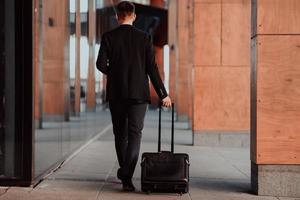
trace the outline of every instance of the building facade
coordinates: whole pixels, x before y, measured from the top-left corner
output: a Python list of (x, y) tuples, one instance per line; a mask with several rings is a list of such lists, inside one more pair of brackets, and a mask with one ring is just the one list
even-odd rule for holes
[[(298, 189), (300, 169), (300, 138), (299, 134), (300, 106), (300, 61), (299, 40), (300, 30), (300, 2), (296, 0), (157, 0), (135, 0), (138, 17), (135, 25), (153, 35), (157, 61), (161, 75), (168, 81), (170, 95), (176, 105), (177, 121), (187, 121), (193, 132), (194, 144), (205, 146), (251, 147), (252, 180), (252, 188), (257, 194), (280, 196), (300, 196)], [(105, 96), (105, 78), (95, 70), (95, 61), (103, 33), (117, 26), (115, 18), (115, 5), (119, 1), (101, 0), (34, 0), (29, 2), (24, 0), (5, 0), (0, 3), (0, 55), (0, 174), (0, 185), (29, 185), (36, 182), (97, 133), (97, 124), (100, 120), (97, 111)], [(152, 88), (152, 100), (155, 104), (158, 100)], [(163, 65), (165, 59), (169, 60), (169, 68)], [(164, 50), (166, 46), (169, 50), (168, 56)]]

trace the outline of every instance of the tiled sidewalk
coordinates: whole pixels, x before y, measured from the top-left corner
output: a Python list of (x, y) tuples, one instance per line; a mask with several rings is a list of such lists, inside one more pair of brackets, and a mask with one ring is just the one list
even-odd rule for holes
[[(2, 187), (0, 190), (0, 200), (89, 200), (150, 200), (154, 199), (161, 200), (185, 199), (202, 200), (275, 200), (279, 199), (286, 200), (290, 198), (268, 197), (259, 197), (250, 193), (250, 162), (249, 149), (243, 148), (224, 148), (191, 146), (191, 132), (186, 129), (186, 124), (182, 123), (176, 123), (175, 138), (176, 143), (175, 152), (187, 152), (190, 156), (190, 192), (181, 196), (177, 194), (145, 194), (140, 191), (140, 167), (138, 164), (134, 177), (134, 182), (137, 188), (136, 193), (126, 193), (121, 191), (121, 185), (116, 176), (116, 171), (118, 167), (114, 147), (112, 131), (111, 128), (97, 140), (89, 145), (47, 178), (35, 188), (18, 188), (14, 187), (8, 188)], [(141, 153), (147, 151), (156, 151), (157, 145), (157, 112), (152, 111), (148, 111), (143, 136), (143, 140)], [(169, 131), (170, 121), (167, 113), (163, 113), (163, 141), (169, 142)], [(169, 149), (168, 143), (163, 143), (163, 149)]]

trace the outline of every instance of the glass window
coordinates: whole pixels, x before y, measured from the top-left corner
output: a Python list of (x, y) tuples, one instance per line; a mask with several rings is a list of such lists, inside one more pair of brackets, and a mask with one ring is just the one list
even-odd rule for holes
[[(39, 33), (33, 37), (40, 37), (33, 41), (38, 41), (39, 45), (35, 45), (39, 50), (35, 56), (39, 56), (36, 62), (40, 63), (34, 65), (36, 81), (35, 87), (41, 88), (40, 92), (35, 94), (35, 104), (39, 103), (41, 108), (38, 112), (39, 105), (35, 105), (35, 120), (40, 116), (40, 123), (36, 123), (35, 132), (35, 177), (39, 177), (62, 161), (68, 156), (96, 134), (100, 132), (99, 127), (101, 115), (96, 112), (87, 112), (86, 108), (87, 100), (87, 81), (90, 75), (88, 71), (89, 67), (90, 50), (90, 46), (88, 38), (88, 23), (89, 11), (94, 0), (67, 1), (63, 1), (68, 9), (69, 15), (64, 17), (62, 22), (68, 26), (59, 26), (58, 20), (60, 20), (63, 13), (51, 12), (49, 10), (62, 5), (56, 1), (38, 1), (44, 5), (38, 6), (42, 8), (39, 23)], [(78, 13), (77, 6), (81, 7)], [(79, 5), (75, 4), (80, 1)], [(55, 51), (52, 50), (55, 46)]]

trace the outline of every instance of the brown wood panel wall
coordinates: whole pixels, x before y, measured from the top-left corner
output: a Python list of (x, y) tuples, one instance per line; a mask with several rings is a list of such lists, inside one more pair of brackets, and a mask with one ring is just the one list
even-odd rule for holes
[(170, 66), (169, 85), (169, 94), (172, 100), (176, 102), (176, 81), (177, 73), (176, 75), (177, 65), (177, 37), (177, 7), (178, 3), (177, 0), (172, 0), (174, 1), (169, 1), (168, 14), (168, 23), (169, 27), (168, 34), (168, 42), (170, 49), (170, 53), (169, 58)]
[(258, 164), (300, 164), (300, 103), (300, 46), (300, 35), (296, 36), (277, 36), (257, 36), (257, 59), (256, 63), (257, 83), (257, 140), (257, 158), (256, 160)]
[(197, 130), (210, 130), (214, 131), (217, 130), (221, 131), (244, 130), (248, 130), (250, 113), (249, 106), (249, 90), (250, 76), (249, 78), (250, 69), (247, 67), (204, 67), (195, 67), (195, 89), (197, 92), (195, 95), (194, 110), (195, 114), (194, 119), (196, 123), (194, 129)]
[(192, 77), (193, 49), (193, 34), (192, 30), (193, 26), (193, 18), (194, 16), (190, 14), (193, 10), (193, 6), (192, 8), (193, 1), (189, 0), (185, 1), (179, 0), (177, 10), (177, 37), (176, 35), (177, 43), (177, 57), (176, 80), (176, 94), (175, 101), (176, 105), (177, 113), (180, 118), (185, 119), (192, 120), (192, 115), (191, 111), (192, 105), (192, 81), (191, 83)]
[(298, 0), (255, 0), (257, 3), (257, 18), (256, 29), (257, 33), (255, 31), (254, 35), (256, 34), (300, 34), (300, 1)]
[(194, 0), (194, 7), (194, 69), (194, 131), (201, 131), (214, 130), (223, 131), (250, 131), (250, 33), (250, 0)]
[(299, 18), (300, 2), (296, 0), (277, 1), (260, 0), (253, 3), (253, 16), (252, 21), (254, 26), (251, 30), (258, 30), (253, 32), (252, 47), (252, 65), (251, 69), (252, 73), (251, 84), (252, 105), (251, 116), (251, 131), (253, 136), (251, 138), (251, 160), (259, 164), (300, 164), (300, 97), (300, 27)]
[(250, 67), (250, 26), (251, 19), (250, 14), (251, 6), (249, 0), (222, 0), (222, 35), (221, 39), (222, 43), (222, 55), (221, 53), (222, 61), (222, 65), (227, 66), (241, 66)]
[(218, 3), (196, 3), (194, 9), (194, 29), (195, 51), (194, 66), (207, 66), (212, 65), (217, 66), (221, 65), (221, 5), (218, 1)]

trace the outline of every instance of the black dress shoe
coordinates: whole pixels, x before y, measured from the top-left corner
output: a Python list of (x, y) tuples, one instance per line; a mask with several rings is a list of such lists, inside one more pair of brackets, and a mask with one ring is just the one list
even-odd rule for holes
[(132, 192), (135, 191), (135, 188), (131, 180), (122, 180), (123, 190), (124, 191), (128, 192)]
[(121, 172), (121, 168), (120, 167), (117, 171), (117, 178), (121, 180), (122, 180), (123, 176), (122, 178)]

